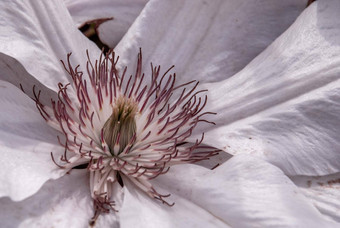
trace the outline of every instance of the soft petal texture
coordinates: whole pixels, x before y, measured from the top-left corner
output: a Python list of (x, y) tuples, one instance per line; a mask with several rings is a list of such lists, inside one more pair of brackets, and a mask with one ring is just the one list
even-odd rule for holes
[(34, 93), (37, 95), (39, 91), (43, 91), (43, 93), (40, 97), (40, 102), (45, 105), (51, 105), (51, 98), (57, 101), (57, 94), (54, 90), (49, 89), (26, 71), (24, 67), (15, 59), (1, 53), (0, 54), (0, 59), (3, 61), (0, 61), (0, 79), (8, 82), (20, 88), (24, 89), (25, 92), (29, 97), (34, 98)]
[(37, 110), (34, 102), (18, 89), (12, 85), (6, 82), (0, 81), (0, 150), (1, 158), (0, 181), (0, 196), (8, 196), (15, 200), (21, 200), (33, 194), (50, 178), (57, 178), (62, 174), (63, 170), (61, 170), (52, 162), (50, 153), (53, 152), (58, 159), (64, 150), (58, 143), (56, 132), (48, 126)]
[[(59, 82), (67, 83), (69, 79), (60, 61), (61, 59), (66, 60), (67, 53), (72, 52), (72, 61), (76, 65), (80, 64), (84, 67), (87, 59), (86, 54), (87, 48), (91, 56), (99, 56), (100, 50), (82, 34), (76, 27), (66, 8), (61, 1), (57, 0), (45, 1), (38, 1), (32, 0), (28, 1), (10, 0), (4, 0), (0, 2), (0, 8), (1, 12), (0, 17), (0, 51), (3, 55), (0, 56), (0, 61), (4, 64), (8, 64), (14, 69), (17, 65), (11, 66), (6, 55), (15, 59), (26, 69), (28, 73), (37, 79), (43, 84), (52, 90), (56, 90)], [(20, 80), (25, 81), (26, 74), (15, 74)], [(0, 74), (0, 79), (6, 79), (9, 77), (2, 78)], [(23, 85), (25, 89), (32, 89), (27, 88)]]
[[(233, 156), (234, 155), (232, 155), (228, 153), (223, 152), (225, 151), (220, 151), (218, 154), (218, 155), (213, 156), (208, 159), (196, 162), (195, 165), (199, 165), (209, 169), (212, 169), (221, 164), (225, 162)], [(194, 140), (196, 140), (195, 138)]]
[(175, 206), (170, 207), (155, 200), (146, 195), (144, 192), (139, 191), (136, 187), (129, 183), (125, 189), (123, 206), (119, 212), (121, 221), (121, 228), (128, 228), (132, 227), (141, 228), (145, 227), (156, 228), (189, 227), (187, 228), (196, 227), (207, 227), (226, 228), (230, 227), (229, 225), (203, 208), (179, 196), (173, 195), (171, 200), (175, 200), (176, 202)]
[(310, 199), (317, 209), (323, 214), (327, 217), (335, 221), (340, 223), (340, 199), (340, 173), (326, 176), (312, 177), (300, 176), (292, 177), (292, 181), (297, 185), (305, 196)]
[(240, 72), (232, 77), (220, 83), (205, 85), (210, 90), (208, 95), (209, 101), (207, 110), (219, 113), (215, 119), (211, 118), (219, 126), (206, 134), (205, 143), (218, 147), (232, 154), (245, 153), (258, 155), (278, 166), (288, 175), (327, 175), (340, 171), (340, 40), (340, 22), (338, 13), (340, 12), (340, 2), (336, 0), (315, 1), (284, 34)]
[[(92, 200), (89, 193), (88, 178), (84, 170), (73, 170), (70, 175), (66, 175), (58, 180), (51, 180), (45, 184), (37, 194), (20, 202), (14, 202), (7, 198), (0, 199), (0, 214), (1, 226), (6, 228), (23, 227), (39, 227), (43, 228), (48, 227), (70, 227), (79, 228), (88, 227), (89, 221), (93, 215)], [(110, 214), (110, 216), (101, 216), (97, 222), (95, 227), (118, 227), (118, 223), (114, 214)]]
[(65, 0), (65, 3), (73, 19), (78, 27), (82, 26), (87, 22), (93, 20), (107, 18), (113, 18), (113, 20), (108, 21), (102, 24), (98, 27), (99, 37), (103, 43), (107, 44), (111, 48), (115, 47), (116, 45), (121, 39), (144, 7), (148, 0), (99, 0), (95, 1), (91, 0)]
[(149, 2), (122, 40), (115, 49), (124, 64), (129, 65), (134, 60), (139, 47), (142, 47), (144, 62), (144, 71), (150, 71), (150, 61), (157, 65), (161, 65), (165, 69), (174, 64), (179, 82), (187, 82), (193, 79), (203, 82), (210, 81), (218, 81), (231, 76), (242, 68), (268, 45), (290, 25), (304, 8), (306, 4), (305, 0), (268, 1), (264, 0), (257, 1), (237, 0), (213, 0), (209, 1), (201, 0), (194, 1), (188, 0), (181, 0), (167, 1), (158, 0)]
[(232, 227), (328, 227), (338, 227), (339, 224), (324, 218), (313, 205), (281, 170), (269, 163), (251, 156), (241, 155), (236, 155), (223, 164), (211, 171), (195, 165), (180, 165), (172, 167), (168, 173), (154, 181), (156, 190), (158, 186), (162, 187), (164, 193), (171, 193), (176, 195), (175, 204), (172, 209), (176, 210), (177, 203), (184, 204), (193, 203), (210, 213), (220, 220), (224, 221)]

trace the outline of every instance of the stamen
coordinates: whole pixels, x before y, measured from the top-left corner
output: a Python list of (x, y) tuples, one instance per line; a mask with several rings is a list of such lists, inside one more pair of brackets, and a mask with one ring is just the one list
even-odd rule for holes
[[(169, 67), (162, 75), (160, 66), (151, 66), (151, 80), (148, 84), (142, 71), (142, 54), (140, 49), (137, 59), (137, 67), (134, 75), (127, 75), (127, 67), (123, 68), (122, 74), (117, 68), (118, 58), (112, 50), (105, 55), (101, 54), (98, 60), (91, 62), (88, 50), (84, 77), (79, 64), (74, 68), (71, 64), (71, 52), (67, 56), (67, 61), (60, 61), (73, 81), (66, 85), (58, 84), (58, 100), (51, 100), (51, 107), (44, 105), (40, 102), (41, 91), (33, 87), (33, 99), (36, 103), (37, 109), (48, 124), (64, 135), (66, 143), (62, 143), (58, 135), (58, 142), (66, 149), (57, 164), (52, 152), (51, 159), (60, 168), (69, 169), (87, 166), (86, 171), (90, 173), (90, 189), (95, 213), (91, 221), (94, 222), (101, 213), (117, 212), (113, 199), (115, 194), (113, 186), (117, 184), (124, 186), (124, 180), (129, 180), (136, 187), (151, 197), (169, 206), (175, 205), (166, 201), (170, 194), (162, 195), (155, 190), (150, 181), (168, 172), (172, 165), (197, 162), (218, 154), (219, 150), (211, 147), (201, 145), (204, 139), (204, 135), (192, 143), (187, 142), (197, 124), (202, 123), (215, 124), (205, 118), (216, 113), (203, 112), (207, 102), (206, 90), (197, 90), (199, 82), (193, 81), (176, 86), (176, 73), (170, 74), (174, 66)], [(173, 96), (179, 94), (178, 98)]]

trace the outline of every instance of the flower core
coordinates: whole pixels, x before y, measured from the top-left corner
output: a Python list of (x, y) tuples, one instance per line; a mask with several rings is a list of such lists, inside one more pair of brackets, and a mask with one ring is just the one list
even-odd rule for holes
[(103, 133), (105, 141), (108, 145), (111, 153), (113, 156), (117, 156), (120, 154), (135, 135), (136, 133), (136, 124), (135, 117), (137, 113), (138, 109), (138, 104), (132, 100), (121, 96), (117, 99), (116, 103), (113, 108), (112, 114), (109, 118), (104, 125), (103, 129)]
[(151, 71), (150, 82), (146, 82), (145, 76), (142, 72), (142, 53), (138, 54), (137, 66), (135, 75), (126, 76), (126, 66), (120, 73), (117, 67), (118, 58), (112, 50), (106, 55), (102, 55), (93, 63), (88, 56), (85, 73), (79, 70), (80, 66), (73, 68), (68, 54), (67, 63), (62, 62), (66, 71), (71, 76), (72, 82), (66, 85), (59, 84), (58, 100), (52, 100), (51, 107), (43, 104), (39, 101), (40, 92), (35, 95), (34, 99), (41, 114), (48, 124), (58, 130), (62, 135), (57, 137), (59, 141), (65, 148), (65, 152), (58, 163), (52, 155), (53, 161), (60, 167), (68, 170), (86, 165), (90, 176), (90, 190), (97, 216), (100, 212), (108, 212), (115, 207), (113, 202), (115, 191), (127, 181), (153, 198), (172, 206), (164, 198), (170, 195), (162, 195), (155, 190), (149, 181), (167, 172), (172, 165), (195, 162), (206, 159), (218, 153), (215, 149), (201, 144), (205, 135), (193, 141), (188, 139), (199, 122), (213, 123), (202, 118), (211, 112), (201, 112), (207, 103), (207, 96), (203, 94), (204, 90), (197, 91), (198, 82), (193, 81), (180, 85), (176, 85), (176, 74), (169, 74), (173, 67), (169, 68), (164, 74), (160, 74), (160, 66), (154, 67), (151, 63)]

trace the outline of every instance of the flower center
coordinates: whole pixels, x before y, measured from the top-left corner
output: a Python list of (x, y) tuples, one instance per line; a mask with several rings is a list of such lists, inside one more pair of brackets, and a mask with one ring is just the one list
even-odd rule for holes
[(103, 133), (105, 141), (108, 145), (110, 149), (111, 155), (116, 156), (120, 154), (136, 134), (136, 122), (135, 118), (138, 109), (138, 105), (131, 99), (127, 98), (121, 95), (117, 100), (113, 108), (112, 114), (108, 120), (105, 123), (103, 127)]
[(51, 106), (44, 105), (39, 101), (40, 94), (33, 89), (34, 97), (39, 112), (49, 125), (59, 131), (63, 136), (64, 142), (58, 137), (59, 142), (65, 149), (65, 153), (60, 158), (61, 165), (56, 162), (52, 154), (52, 159), (59, 167), (69, 170), (86, 166), (89, 173), (90, 192), (93, 199), (95, 212), (94, 220), (101, 212), (115, 211), (114, 204), (117, 191), (128, 182), (151, 197), (169, 206), (173, 205), (164, 199), (170, 195), (160, 194), (153, 186), (150, 180), (164, 174), (174, 165), (192, 163), (207, 159), (212, 156), (218, 154), (219, 150), (201, 144), (204, 138), (203, 132), (201, 138), (194, 140), (190, 138), (195, 127), (202, 122), (214, 124), (203, 117), (215, 113), (203, 112), (207, 102), (207, 96), (203, 94), (206, 90), (197, 90), (198, 82), (193, 81), (180, 85), (176, 85), (176, 73), (168, 75), (173, 66), (161, 75), (159, 66), (154, 67), (151, 63), (151, 72), (146, 83), (147, 76), (142, 73), (142, 53), (138, 54), (136, 73), (130, 76), (126, 75), (126, 68), (120, 73), (117, 68), (118, 58), (112, 50), (106, 55), (102, 55), (93, 64), (88, 56), (85, 73), (79, 70), (81, 66), (72, 67), (69, 53), (66, 65), (63, 61), (66, 72), (71, 76), (72, 82), (66, 85), (59, 84), (58, 100), (52, 100)]

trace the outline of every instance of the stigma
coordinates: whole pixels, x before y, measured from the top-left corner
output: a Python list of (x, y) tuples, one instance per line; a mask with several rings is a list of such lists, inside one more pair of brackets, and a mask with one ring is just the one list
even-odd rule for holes
[(118, 70), (117, 64), (119, 58), (111, 51), (106, 54), (101, 54), (98, 59), (92, 62), (87, 52), (88, 59), (83, 72), (80, 66), (73, 67), (70, 60), (71, 54), (67, 54), (67, 62), (61, 62), (71, 78), (71, 83), (64, 85), (59, 83), (58, 100), (51, 100), (51, 106), (43, 105), (39, 100), (40, 93), (34, 99), (42, 116), (50, 126), (59, 131), (58, 141), (65, 149), (65, 153), (58, 160), (51, 154), (53, 162), (61, 168), (69, 170), (79, 167), (84, 166), (89, 174), (90, 192), (93, 199), (96, 216), (102, 212), (115, 211), (113, 199), (116, 185), (124, 186), (126, 180), (150, 197), (170, 206), (174, 204), (168, 202), (165, 198), (169, 196), (160, 194), (152, 185), (150, 180), (165, 174), (173, 165), (191, 163), (207, 159), (217, 154), (219, 150), (203, 145), (204, 134), (196, 140), (188, 140), (196, 126), (202, 122), (214, 124), (205, 118), (214, 113), (203, 111), (207, 103), (206, 91), (197, 89), (199, 82), (193, 81), (180, 85), (176, 85), (176, 74), (171, 72), (174, 66), (162, 73), (160, 67), (151, 65), (151, 75), (142, 74), (142, 55), (141, 50), (137, 57), (137, 67), (134, 75), (126, 75), (127, 69)]

